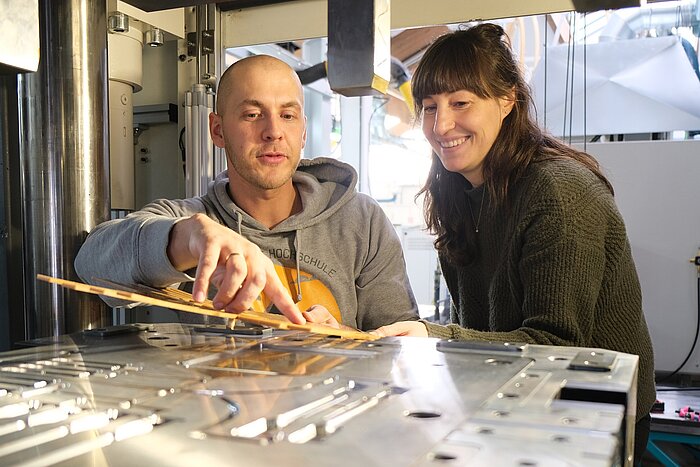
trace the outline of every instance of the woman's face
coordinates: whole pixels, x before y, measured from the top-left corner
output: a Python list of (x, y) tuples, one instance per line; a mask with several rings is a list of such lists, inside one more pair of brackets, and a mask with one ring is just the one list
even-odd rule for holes
[(462, 174), (474, 187), (479, 186), (484, 182), (482, 169), (484, 160), (499, 133), (503, 120), (510, 112), (513, 106), (513, 100), (501, 98), (481, 98), (465, 89), (460, 91), (431, 95), (422, 100), (423, 112), (422, 127), (424, 134), (446, 170)]

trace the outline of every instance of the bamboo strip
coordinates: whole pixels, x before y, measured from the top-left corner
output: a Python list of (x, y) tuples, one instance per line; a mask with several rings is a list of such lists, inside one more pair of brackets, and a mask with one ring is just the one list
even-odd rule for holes
[(142, 293), (130, 292), (131, 286), (100, 280), (103, 282), (112, 284), (115, 288), (102, 287), (38, 274), (37, 279), (81, 292), (95, 294), (128, 301), (154, 305), (197, 314), (232, 319), (239, 319), (245, 322), (262, 325), (284, 330), (296, 330), (325, 335), (330, 335), (359, 340), (376, 340), (376, 336), (358, 330), (338, 329), (315, 323), (297, 324), (291, 323), (285, 316), (268, 313), (245, 311), (237, 314), (214, 309), (211, 299), (201, 303), (193, 301), (192, 295), (180, 290), (171, 288), (156, 289), (141, 285), (134, 287)]

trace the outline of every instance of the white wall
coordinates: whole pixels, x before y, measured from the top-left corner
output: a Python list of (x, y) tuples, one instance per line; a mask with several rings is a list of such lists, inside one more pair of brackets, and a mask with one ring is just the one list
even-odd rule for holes
[[(690, 141), (655, 141), (600, 143), (588, 144), (586, 151), (597, 158), (615, 188), (617, 204), (625, 221), (642, 287), (644, 310), (654, 346), (657, 370), (672, 371), (682, 362), (693, 344), (698, 311), (697, 294), (697, 270), (688, 260), (696, 255), (700, 246), (700, 140)], [(700, 373), (700, 343), (681, 372)]]

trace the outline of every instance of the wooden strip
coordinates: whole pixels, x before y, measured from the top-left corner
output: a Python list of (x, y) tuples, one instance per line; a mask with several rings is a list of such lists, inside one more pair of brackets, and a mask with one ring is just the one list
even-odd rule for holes
[(237, 314), (214, 309), (213, 305), (209, 299), (200, 304), (194, 301), (191, 295), (183, 291), (171, 288), (147, 290), (146, 286), (136, 287), (143, 292), (156, 294), (157, 298), (141, 293), (132, 292), (132, 287), (111, 282), (109, 283), (119, 288), (101, 287), (39, 274), (37, 279), (58, 285), (72, 290), (152, 305), (160, 306), (181, 311), (230, 319), (239, 319), (245, 322), (262, 325), (284, 330), (296, 330), (325, 335), (330, 335), (359, 340), (374, 340), (379, 337), (358, 330), (338, 329), (316, 323), (297, 324), (291, 323), (285, 316), (268, 313), (245, 311)]

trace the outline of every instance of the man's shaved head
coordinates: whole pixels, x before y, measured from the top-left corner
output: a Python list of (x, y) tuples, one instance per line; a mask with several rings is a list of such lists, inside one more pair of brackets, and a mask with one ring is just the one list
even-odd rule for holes
[(254, 198), (270, 190), (293, 190), (292, 177), (297, 168), (306, 139), (306, 120), (303, 107), (303, 88), (295, 71), (284, 62), (271, 56), (259, 55), (243, 59), (230, 66), (220, 79), (217, 100), (217, 113), (210, 113), (210, 134), (215, 145), (226, 150), (232, 200), (245, 191)]
[(216, 99), (216, 111), (219, 115), (223, 115), (226, 109), (226, 104), (231, 91), (233, 87), (239, 79), (246, 79), (247, 74), (253, 70), (259, 70), (263, 69), (270, 73), (276, 73), (282, 78), (289, 77), (298, 84), (301, 102), (303, 106), (303, 90), (302, 85), (297, 74), (291, 67), (281, 60), (268, 55), (255, 55), (239, 60), (227, 68), (219, 81)]

